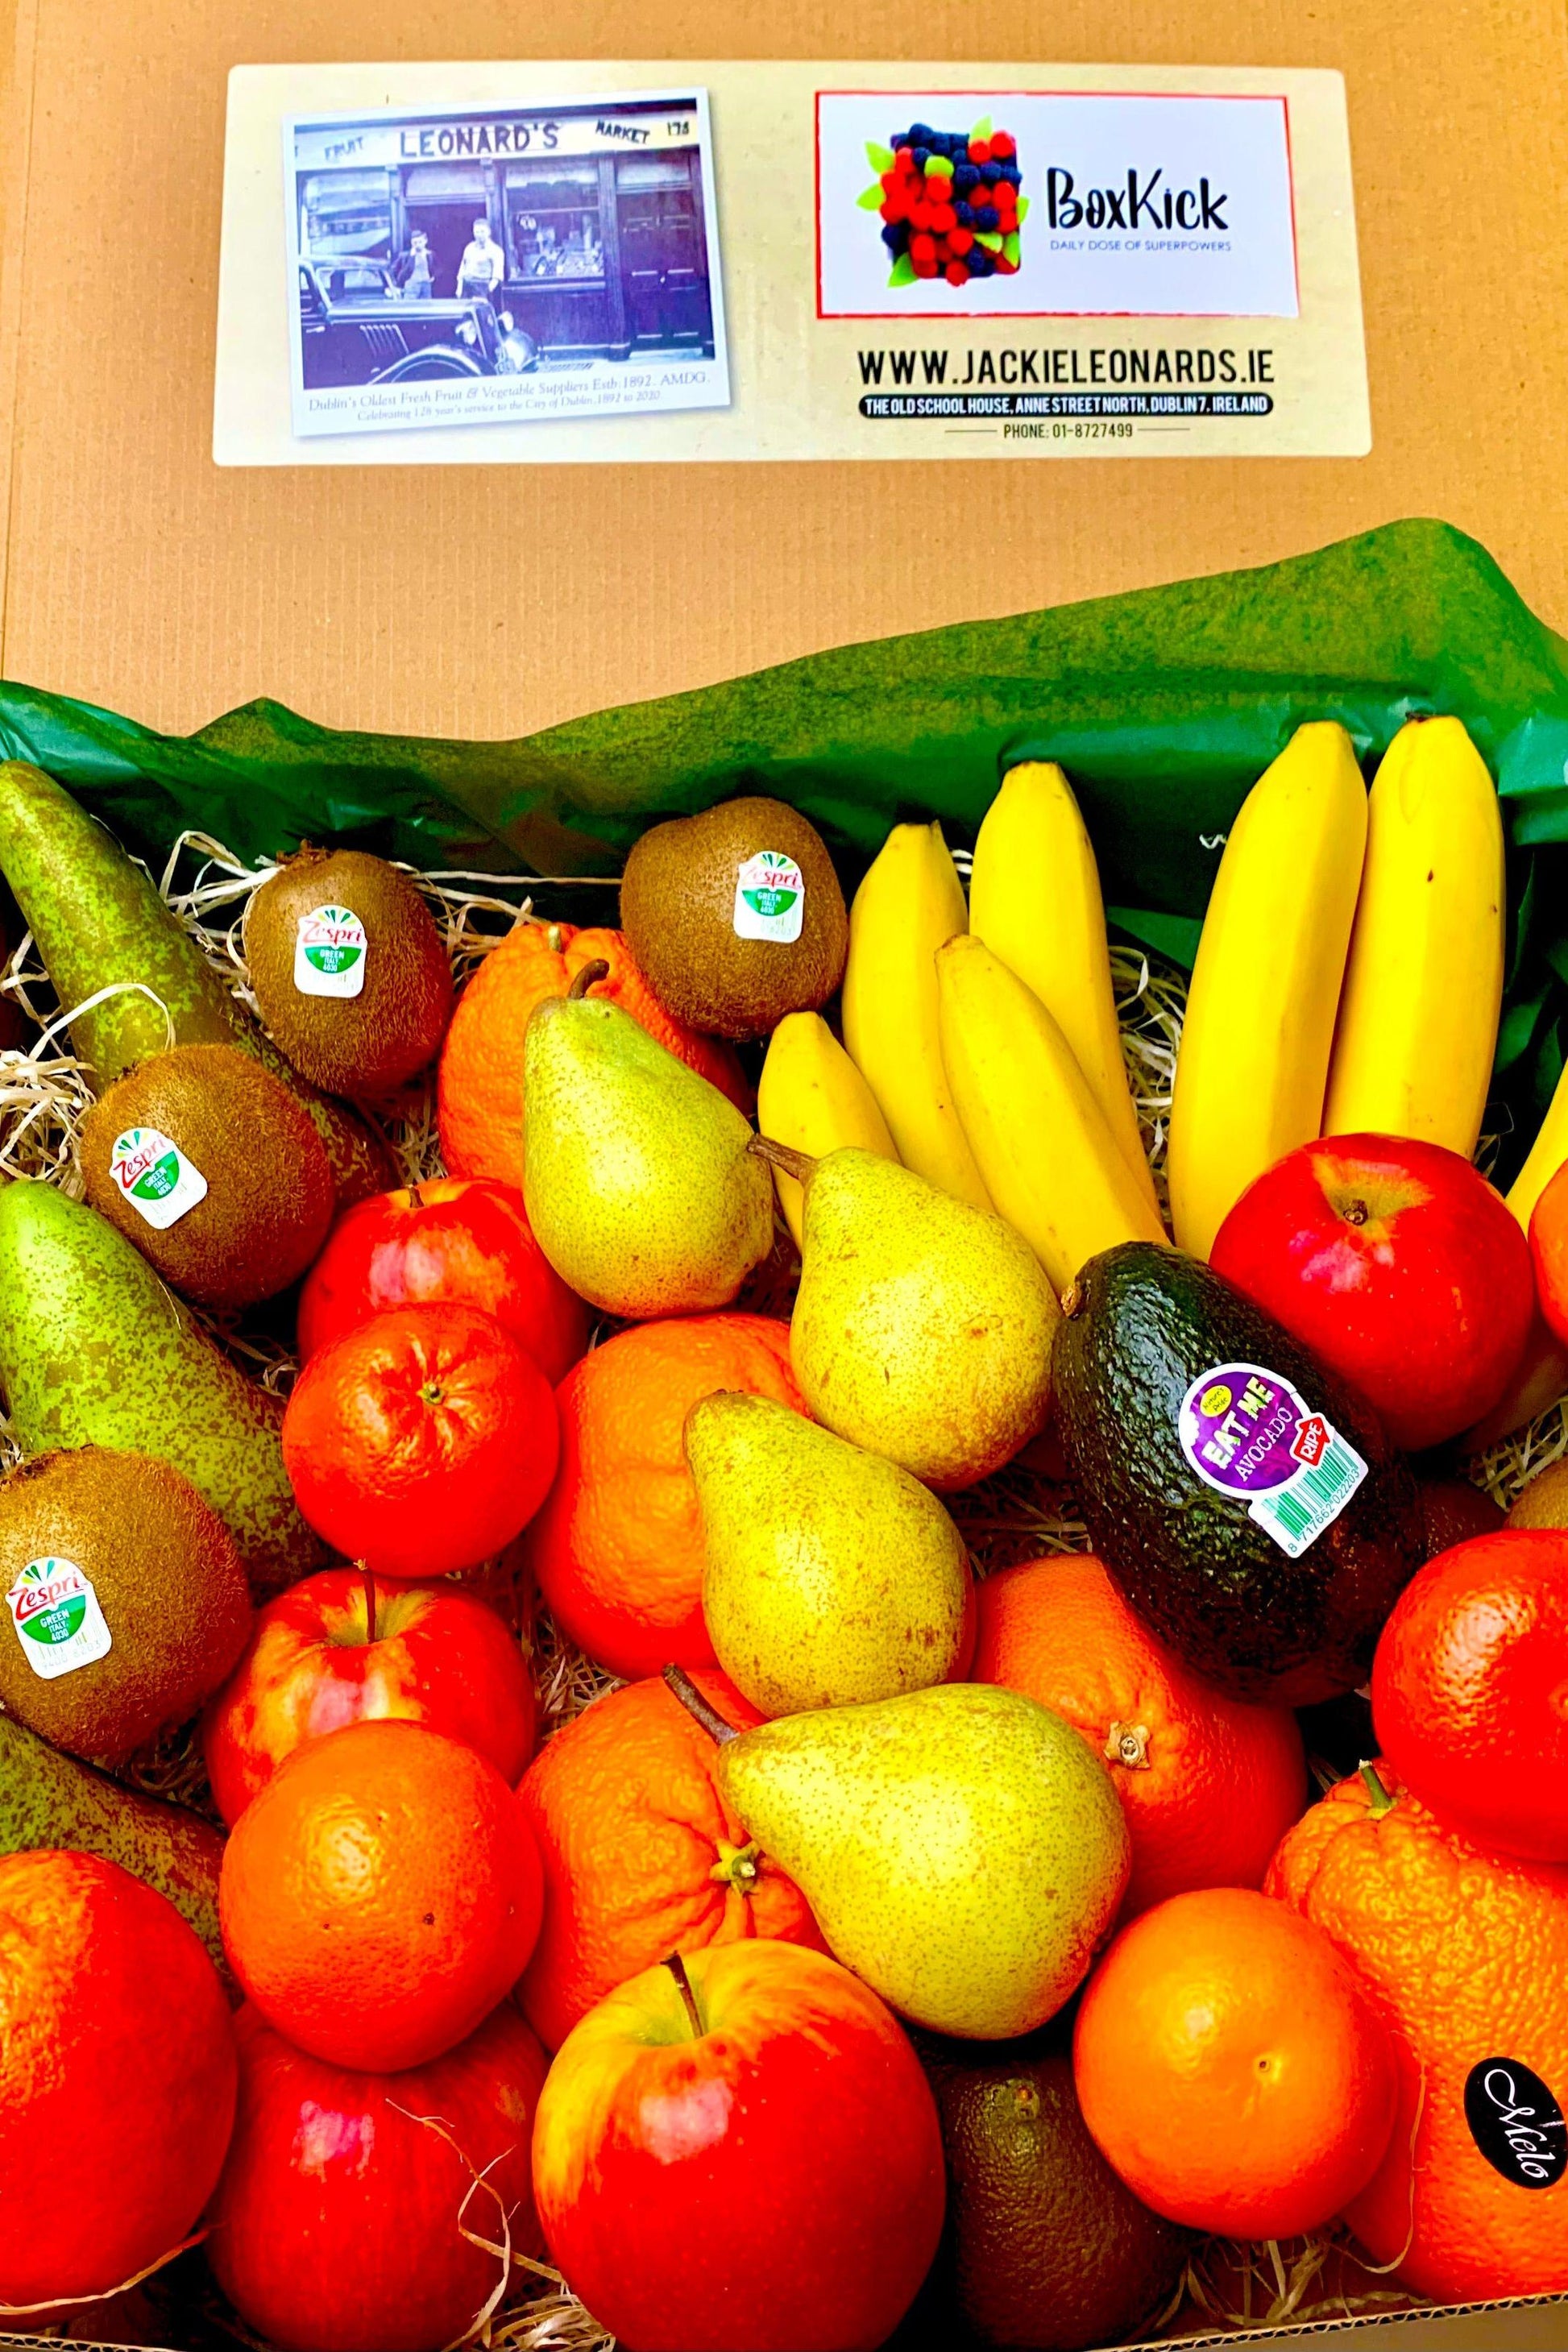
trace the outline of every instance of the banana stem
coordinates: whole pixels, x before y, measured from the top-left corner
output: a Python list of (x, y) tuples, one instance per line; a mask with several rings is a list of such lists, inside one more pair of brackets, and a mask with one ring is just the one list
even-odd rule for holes
[(670, 1664), (664, 1669), (663, 1678), (672, 1692), (696, 1720), (720, 1746), (724, 1745), (739, 1735), (709, 1703), (686, 1674), (678, 1665)]
[(805, 1185), (818, 1165), (817, 1160), (761, 1135), (753, 1135), (746, 1148), (750, 1152)]
[(574, 976), (567, 991), (567, 1000), (574, 1003), (583, 1000), (591, 987), (609, 975), (609, 964), (602, 960), (594, 960), (584, 965)]

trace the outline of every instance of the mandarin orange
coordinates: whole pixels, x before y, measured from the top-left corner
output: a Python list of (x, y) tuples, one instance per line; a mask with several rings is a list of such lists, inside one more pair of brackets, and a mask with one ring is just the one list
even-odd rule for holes
[(1131, 1840), (1132, 1871), (1121, 1915), (1124, 1920), (1176, 1893), (1211, 1886), (1260, 1886), (1275, 1845), (1307, 1801), (1306, 1768), (1297, 1719), (1287, 1709), (1238, 1702), (1215, 1690), (1159, 1643), (1122, 1601), (1102, 1565), (1093, 1555), (1067, 1555), (1026, 1562), (984, 1580), (977, 1589), (978, 1634), (972, 1677), (1018, 1690), (1068, 1718), (1103, 1759), (1122, 1800)]
[(658, 1003), (618, 931), (523, 919), (486, 957), (467, 983), (458, 1000), (441, 1053), (437, 1087), (437, 1116), (444, 1162), (449, 1176), (489, 1178), (522, 1188), (523, 1040), (531, 1013), (545, 998), (564, 995), (576, 973), (590, 961), (604, 961), (610, 970), (588, 992), (616, 1001), (660, 1043), (748, 1112), (752, 1099), (733, 1048), (686, 1027)]
[[(800, 1890), (757, 1848), (718, 1790), (715, 1745), (661, 1680), (651, 1677), (605, 1695), (550, 1739), (525, 1774), (517, 1794), (542, 1858), (546, 1890), (542, 1930), (518, 1993), (525, 2013), (548, 2047), (557, 2048), (580, 2018), (614, 1988), (669, 1955), (755, 1936), (821, 1947), (820, 1934)], [(739, 1729), (762, 1720), (717, 1670), (697, 1670), (692, 1677), (708, 1701)]]
[(1268, 1888), (1325, 1932), (1357, 1974), (1392, 2033), (1400, 2076), (1400, 2113), (1384, 2161), (1345, 2217), (1377, 2263), (1400, 2264), (1402, 2277), (1418, 2292), (1449, 2302), (1568, 2291), (1568, 1867), (1489, 1853), (1438, 1822), (1383, 1759), (1337, 1785), (1286, 1834), (1268, 1874)]
[(686, 1414), (699, 1399), (722, 1390), (742, 1391), (805, 1411), (790, 1363), (790, 1327), (775, 1318), (725, 1312), (643, 1324), (618, 1334), (574, 1365), (556, 1391), (562, 1439), (560, 1466), (551, 1494), (525, 1536), (526, 1554), (555, 1622), (580, 1649), (614, 1673), (628, 1679), (658, 1673), (669, 1662), (689, 1667), (715, 1660), (700, 1607), (704, 1549), (700, 1512), (681, 1443)]
[(537, 1937), (543, 1896), (539, 1853), (516, 1798), (493, 1765), (467, 1747), (411, 1720), (363, 1720), (294, 1750), (243, 1812), (226, 1845), (218, 1897), (223, 1937), (236, 1977), (268, 2022), (300, 2048), (338, 2066), (369, 2072), (400, 2071), (437, 2058), (474, 2030), (516, 1982)]
[(1180, 1895), (1140, 1916), (1119, 1936), (1086, 1989), (1074, 2032), (1074, 2071), (1085, 2123), (1107, 2159), (1140, 2199), (1170, 2220), (1218, 2235), (1253, 2240), (1294, 2236), (1327, 2224), (1372, 2177), (1388, 2144), (1398, 2095), (1394, 2052), (1373, 2004), (1329, 1939), (1287, 1906), (1250, 1889), (1218, 1888)]
[[(76, 1852), (29, 1849), (0, 1858), (0, 2311), (105, 2294), (172, 2252), (195, 2223), (219, 2177), (234, 2116), (237, 2060), (226, 2001), (215, 1968), (195, 1936), (164, 1896), (110, 1860)], [(98, 2306), (89, 2324), (108, 2326)]]

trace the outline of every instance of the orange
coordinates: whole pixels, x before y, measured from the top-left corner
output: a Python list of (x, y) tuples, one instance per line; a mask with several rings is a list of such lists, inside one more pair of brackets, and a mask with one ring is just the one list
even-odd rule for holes
[[(550, 1739), (525, 1775), (517, 1793), (542, 1856), (546, 1891), (542, 1929), (519, 1993), (525, 2013), (547, 2046), (556, 2049), (577, 2021), (615, 1988), (670, 1955), (754, 1936), (821, 1947), (821, 1937), (801, 1891), (753, 1844), (717, 1789), (715, 1744), (658, 1678), (607, 1693)], [(716, 1669), (692, 1676), (706, 1697), (738, 1729), (762, 1720)]]
[(1568, 1867), (1489, 1853), (1436, 1821), (1382, 1760), (1333, 1788), (1282, 1841), (1268, 1887), (1327, 1934), (1356, 1972), (1392, 2032), (1400, 2075), (1401, 2110), (1384, 2163), (1345, 2217), (1377, 2262), (1396, 2263), (1412, 2288), (1447, 2302), (1568, 2291), (1568, 2138), (1560, 2117), (1568, 2107)]
[(1090, 1980), (1079, 2012), (1074, 2042), (1075, 2078), (1085, 2123), (1108, 2160), (1140, 2199), (1167, 2218), (1217, 2235), (1251, 2240), (1291, 2237), (1327, 2224), (1369, 2180), (1387, 2147), (1398, 2095), (1394, 2052), (1372, 2003), (1326, 1937), (1286, 1906), (1251, 1889), (1220, 1888), (1178, 1895), (1125, 1927)]
[(174, 2250), (194, 2226), (218, 2179), (235, 2113), (237, 2059), (226, 2001), (210, 1958), (167, 1899), (110, 1861), (77, 1852), (20, 1851), (0, 1859), (0, 2305), (23, 2306), (106, 2293)]
[(556, 1391), (561, 1424), (561, 1460), (553, 1488), (524, 1539), (542, 1595), (561, 1630), (593, 1659), (626, 1679), (656, 1674), (669, 1663), (689, 1666), (714, 1663), (701, 1607), (703, 1542), (700, 1508), (681, 1444), (685, 1418), (695, 1402), (720, 1390), (742, 1391), (805, 1411), (790, 1364), (790, 1327), (770, 1317), (729, 1313), (644, 1324), (620, 1333), (574, 1365)]
[(1275, 1845), (1306, 1803), (1307, 1783), (1301, 1737), (1294, 1716), (1284, 1708), (1244, 1704), (1217, 1692), (1161, 1644), (1121, 1600), (1100, 1562), (1089, 1554), (1025, 1562), (985, 1580), (977, 1589), (978, 1636), (972, 1678), (1016, 1689), (1068, 1718), (1104, 1760), (1123, 1802), (1131, 1841), (1132, 1872), (1121, 1916), (1126, 1919), (1174, 1894), (1211, 1886), (1260, 1886)]
[(474, 2030), (515, 1983), (535, 1944), (543, 1898), (539, 1853), (515, 1797), (493, 1765), (468, 1748), (411, 1720), (361, 1721), (293, 1751), (243, 1813), (226, 1846), (219, 1887), (220, 1925), (233, 1971), (267, 2021), (296, 2045), (334, 2065), (369, 2072), (395, 2072), (436, 2059)]
[(1529, 1242), (1540, 1313), (1559, 1342), (1568, 1341), (1568, 1167), (1567, 1163), (1556, 1172), (1539, 1196), (1529, 1222)]
[(617, 930), (541, 923), (524, 918), (486, 957), (465, 985), (448, 1029), (438, 1066), (437, 1115), (443, 1157), (448, 1176), (493, 1179), (521, 1190), (523, 1179), (523, 1036), (536, 1003), (565, 993), (577, 972), (593, 960), (607, 962), (609, 973), (588, 992), (620, 1003), (656, 1039), (749, 1113), (752, 1097), (732, 1047), (688, 1028), (658, 1003)]

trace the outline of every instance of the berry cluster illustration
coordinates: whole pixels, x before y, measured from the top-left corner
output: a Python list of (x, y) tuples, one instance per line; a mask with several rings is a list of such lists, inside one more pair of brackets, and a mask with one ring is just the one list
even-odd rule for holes
[(942, 131), (920, 121), (894, 135), (888, 148), (868, 142), (866, 152), (879, 180), (858, 199), (861, 208), (880, 215), (882, 240), (892, 257), (890, 287), (942, 277), (956, 289), (974, 278), (1014, 274), (1019, 267), (1020, 228), (1029, 204), (1022, 194), (1016, 139), (984, 118), (966, 132)]

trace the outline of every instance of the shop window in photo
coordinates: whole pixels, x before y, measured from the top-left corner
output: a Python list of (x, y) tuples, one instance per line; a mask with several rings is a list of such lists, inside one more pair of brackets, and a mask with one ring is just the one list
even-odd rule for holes
[(329, 260), (347, 257), (366, 257), (386, 260), (392, 252), (392, 174), (385, 169), (326, 171), (303, 176), (300, 185), (300, 248), (303, 254)]
[(507, 207), (513, 271), (520, 279), (603, 279), (604, 268), (600, 173), (595, 163), (569, 167), (547, 164), (511, 166), (507, 173)]

